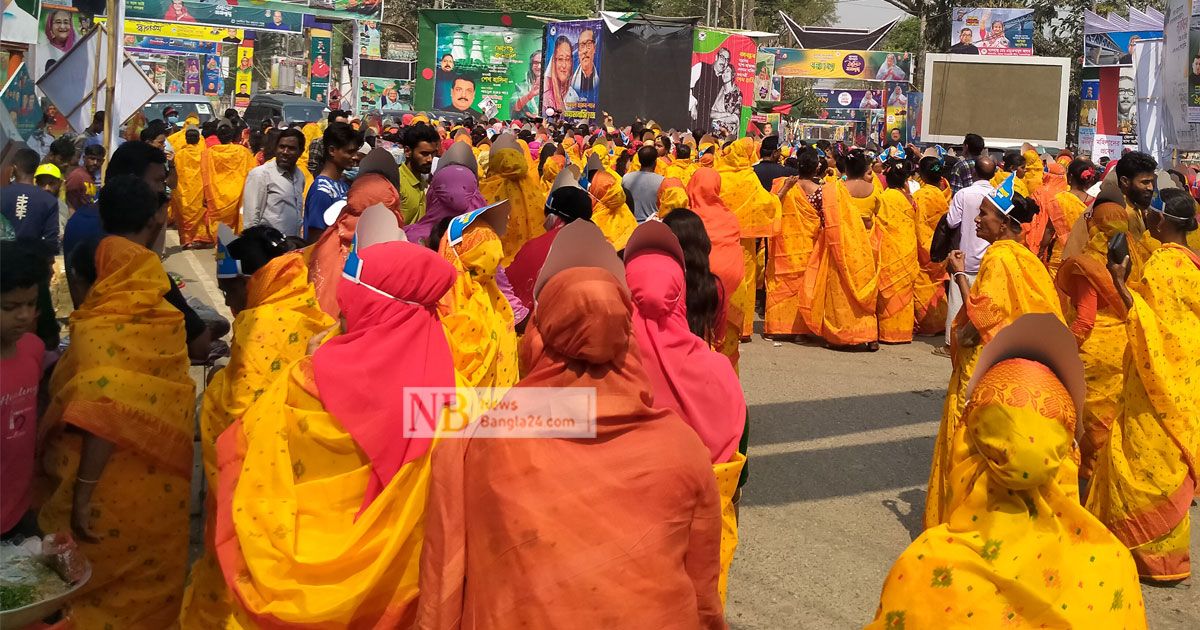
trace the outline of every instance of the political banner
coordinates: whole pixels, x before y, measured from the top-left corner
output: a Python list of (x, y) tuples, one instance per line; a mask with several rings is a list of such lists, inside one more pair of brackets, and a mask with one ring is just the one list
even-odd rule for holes
[(308, 58), (309, 68), (308, 76), (309, 82), (309, 98), (321, 103), (325, 103), (328, 95), (330, 76), (332, 69), (329, 63), (331, 46), (331, 32), (327, 30), (314, 28), (309, 30), (309, 42), (310, 46)]
[(756, 101), (774, 102), (780, 100), (780, 91), (778, 82), (773, 80), (775, 56), (771, 53), (760, 50), (756, 54), (756, 62), (754, 86)]
[(1136, 85), (1137, 81), (1134, 67), (1120, 67), (1117, 86), (1117, 131), (1121, 134), (1123, 147), (1137, 150), (1138, 144), (1137, 136), (1138, 122), (1138, 102)]
[(909, 142), (916, 143), (921, 142), (922, 133), (921, 120), (921, 111), (924, 105), (923, 92), (908, 92), (909, 112), (908, 116), (909, 122)]
[(254, 40), (245, 40), (239, 45), (237, 53), (237, 62), (235, 88), (233, 101), (234, 107), (243, 108), (248, 106), (251, 98), (253, 85), (253, 70)]
[(1081, 130), (1085, 128), (1091, 128), (1093, 135), (1098, 122), (1100, 83), (1099, 79), (1086, 79), (1081, 81), (1080, 106), (1080, 114), (1078, 123)]
[(188, 57), (185, 63), (185, 67), (183, 83), (183, 92), (187, 94), (201, 94), (201, 62), (199, 56)]
[(26, 64), (22, 62), (12, 74), (0, 93), (0, 100), (6, 108), (22, 139), (26, 139), (35, 131), (43, 116), (42, 109), (36, 94), (34, 81), (27, 70)]
[(775, 75), (781, 77), (823, 78), (828, 79), (854, 79), (868, 81), (910, 81), (912, 54), (881, 51), (859, 51), (812, 49), (767, 48), (762, 50), (775, 53)]
[(377, 23), (373, 21), (364, 21), (359, 24), (359, 33), (360, 57), (368, 59), (377, 59), (381, 58), (382, 38), (380, 30)]
[(335, 11), (349, 13), (352, 19), (363, 21), (368, 20), (377, 21), (382, 19), (383, 0), (309, 0), (309, 7), (316, 9), (331, 9)]
[(955, 54), (968, 54), (1010, 56), (1029, 56), (1033, 55), (1034, 9), (1016, 8), (990, 8), (956, 7), (952, 9), (951, 45), (949, 52)]
[(219, 44), (214, 42), (207, 42), (194, 40), (172, 39), (150, 36), (143, 36), (125, 35), (125, 50), (129, 52), (174, 55), (204, 54), (213, 55), (219, 54)]
[[(544, 53), (550, 62), (540, 89), (541, 111), (547, 115), (560, 115), (565, 118), (583, 121), (593, 121), (597, 118), (598, 106), (600, 63), (600, 36), (604, 31), (602, 22), (597, 20), (552, 23), (545, 27)], [(531, 105), (538, 99), (531, 92), (514, 96), (513, 109), (522, 104), (526, 113), (539, 110)], [(530, 79), (536, 84), (536, 77), (531, 75)]]
[(723, 130), (729, 132), (739, 128), (742, 106), (753, 106), (755, 98), (754, 83), (756, 72), (757, 47), (754, 41), (747, 36), (706, 29), (696, 29), (693, 36), (693, 49), (690, 82), (689, 105), (692, 121), (692, 130), (705, 133)]
[(37, 34), (37, 44), (34, 50), (34, 64), (27, 69), (35, 79), (40, 78), (50, 64), (63, 58), (94, 26), (84, 19), (83, 15), (74, 8), (69, 6), (47, 3), (42, 5)]
[(379, 77), (363, 77), (360, 79), (359, 102), (362, 110), (378, 110), (382, 112), (389, 112), (413, 109), (413, 81)]
[(871, 110), (884, 108), (884, 90), (849, 90), (813, 89), (814, 94), (823, 107), (827, 109)]
[(1163, 37), (1163, 31), (1132, 31), (1127, 32), (1085, 33), (1084, 50), (1084, 67), (1107, 67), (1116, 66), (1127, 67), (1132, 65), (1131, 46), (1141, 39), (1154, 39)]
[(777, 113), (764, 113), (754, 112), (752, 108), (744, 105), (739, 113), (738, 137), (745, 137), (750, 135), (750, 125), (754, 126), (758, 136), (765, 137), (779, 134), (781, 115)]
[(201, 71), (202, 93), (209, 97), (220, 96), (223, 92), (223, 76), (221, 71), (219, 55), (202, 55), (202, 61), (203, 65)]
[(277, 10), (264, 10), (249, 2), (241, 4), (203, 0), (125, 0), (125, 14), (127, 19), (154, 20), (177, 23), (298, 33), (302, 31), (303, 13)]
[[(241, 42), (244, 37), (244, 30), (239, 28), (218, 27), (189, 24), (125, 19), (124, 24), (124, 34), (127, 38), (131, 36), (138, 36), (178, 40), (192, 40), (206, 42), (237, 44)], [(107, 20), (104, 16), (94, 16), (95, 24), (102, 24)]]
[(536, 115), (539, 76), (542, 57), (542, 34), (540, 30), (487, 25), (469, 25), (445, 23), (436, 25), (436, 68), (434, 88), (433, 108), (475, 117), (518, 118), (524, 115)]
[(889, 84), (886, 93), (885, 114), (886, 136), (881, 144), (902, 146), (908, 142), (908, 115), (909, 107), (907, 94), (903, 85), (897, 84)]
[(40, 0), (13, 0), (4, 2), (3, 13), (3, 19), (0, 23), (0, 41), (30, 45), (36, 44), (39, 31)]
[(1187, 108), (1187, 123), (1200, 123), (1200, 4), (1195, 4), (1188, 25), (1188, 53)]

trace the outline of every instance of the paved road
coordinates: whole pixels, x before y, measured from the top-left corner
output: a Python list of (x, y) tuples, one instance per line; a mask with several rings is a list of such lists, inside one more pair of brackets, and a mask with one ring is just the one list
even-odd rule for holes
[[(836, 630), (860, 627), (872, 619), (884, 577), (898, 554), (919, 534), (932, 447), (950, 369), (949, 360), (930, 355), (932, 340), (919, 340), (910, 346), (887, 346), (875, 354), (839, 353), (816, 347), (788, 343), (778, 347), (756, 336), (754, 342), (742, 346), (742, 377), (751, 411), (751, 478), (741, 506), (740, 542), (730, 580), (728, 619), (734, 629), (809, 629)], [(1200, 595), (1194, 589), (1143, 587), (1153, 630), (1200, 629)], [(179, 252), (173, 231), (169, 234), (167, 268), (184, 276), (187, 295), (199, 296), (228, 316), (214, 279), (213, 251)], [(1200, 508), (1193, 508), (1193, 547), (1200, 559)]]
[[(813, 346), (788, 343), (778, 347), (756, 335), (753, 342), (742, 345), (742, 378), (751, 412), (750, 477), (741, 506), (740, 541), (731, 574), (727, 614), (734, 629), (839, 629), (860, 627), (873, 618), (883, 580), (896, 557), (920, 532), (930, 459), (950, 370), (949, 360), (930, 355), (933, 340), (921, 339), (909, 346), (886, 346), (874, 354), (839, 353)], [(1143, 587), (1151, 629), (1200, 629), (1200, 594), (1195, 586), (1170, 589)], [(1193, 550), (1200, 559), (1200, 527), (1192, 526)], [(1193, 507), (1192, 523), (1200, 523), (1200, 508)]]

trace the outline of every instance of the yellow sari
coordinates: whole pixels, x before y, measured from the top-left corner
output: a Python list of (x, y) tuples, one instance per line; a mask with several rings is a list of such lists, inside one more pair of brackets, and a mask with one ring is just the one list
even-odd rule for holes
[(870, 236), (851, 200), (851, 196), (842, 182), (836, 181), (825, 185), (820, 215), (822, 222), (806, 272), (799, 306), (806, 325), (812, 333), (820, 336), (832, 346), (850, 346), (876, 341), (878, 333), (875, 313), (878, 293), (878, 275), (875, 253), (870, 243)]
[(915, 322), (914, 295), (915, 282), (920, 270), (917, 251), (916, 212), (914, 204), (905, 193), (897, 189), (889, 188), (880, 195), (880, 209), (876, 222), (880, 245), (879, 254), (878, 299), (877, 314), (880, 341), (890, 343), (908, 343), (912, 341)]
[(915, 316), (917, 333), (923, 335), (939, 335), (944, 331), (947, 305), (945, 281), (947, 277), (945, 266), (930, 259), (930, 250), (934, 232), (939, 221), (948, 211), (948, 200), (941, 189), (934, 185), (924, 184), (912, 195), (917, 209), (916, 225), (919, 271), (915, 280), (914, 291)]
[(619, 175), (606, 169), (602, 169), (594, 174), (589, 186), (589, 191), (593, 198), (592, 220), (601, 230), (606, 238), (618, 252), (624, 249), (630, 235), (637, 225), (637, 221), (626, 205), (626, 198)]
[(741, 138), (728, 146), (717, 161), (717, 168), (722, 180), (720, 194), (722, 200), (738, 219), (741, 230), (745, 273), (738, 289), (731, 298), (731, 314), (741, 313), (741, 337), (749, 337), (753, 330), (756, 291), (762, 274), (764, 263), (757, 247), (758, 239), (771, 236), (780, 212), (780, 202), (778, 198), (763, 188), (752, 168), (755, 157), (755, 142), (749, 138)]
[(195, 242), (216, 243), (216, 222), (211, 220), (205, 204), (205, 186), (201, 171), (204, 146), (200, 143), (192, 145), (184, 144), (175, 151), (174, 166), (178, 174), (177, 183), (171, 199), (172, 211), (176, 218), (181, 246)]
[[(766, 289), (766, 301), (764, 315), (764, 333), (768, 335), (797, 335), (812, 334), (801, 315), (800, 304), (807, 269), (821, 223), (814, 201), (819, 202), (823, 194), (836, 194), (836, 185), (824, 184), (819, 188), (820, 194), (810, 198), (800, 185), (793, 186), (782, 200), (780, 220), (776, 232), (770, 239), (765, 277)], [(782, 190), (783, 180), (776, 180), (774, 191)]]
[(955, 433), (953, 449), (962, 455), (950, 475), (951, 489), (946, 522), (926, 530), (903, 552), (886, 577), (877, 614), (869, 629), (992, 628), (1115, 628), (1138, 630), (1146, 628), (1144, 604), (1134, 565), (1121, 543), (1095, 518), (1078, 504), (1077, 469), (1070, 455), (1075, 407), (1066, 389), (1045, 365), (1022, 359), (1008, 359), (990, 368), (974, 390), (963, 429)]
[(678, 179), (686, 186), (692, 176), (699, 166), (694, 162), (689, 159), (687, 160), (676, 160), (667, 167), (665, 177), (673, 177)]
[(547, 159), (542, 168), (541, 181), (542, 186), (545, 192), (548, 193), (558, 175), (564, 167), (566, 163), (566, 157), (556, 154)]
[(201, 157), (201, 175), (203, 183), (205, 201), (211, 221), (224, 223), (240, 233), (241, 227), (240, 209), (245, 180), (250, 170), (257, 166), (256, 160), (247, 148), (236, 144), (218, 144), (203, 150)]
[(489, 205), (508, 198), (511, 207), (507, 229), (502, 239), (504, 254), (503, 263), (506, 267), (524, 243), (544, 233), (546, 191), (542, 187), (536, 176), (536, 169), (530, 170), (527, 154), (520, 149), (500, 148), (493, 146), (490, 156), (487, 175), (479, 182), (480, 190)]
[[(1062, 320), (1061, 301), (1045, 267), (1023, 243), (1013, 240), (1000, 240), (990, 244), (981, 262), (977, 277), (955, 322), (952, 334), (952, 370), (938, 434), (935, 442), (927, 495), (924, 520), (926, 529), (945, 523), (949, 515), (953, 469), (957, 463), (952, 441), (962, 425), (966, 387), (975, 369), (981, 350), (1001, 330), (1023, 315), (1031, 313), (1052, 313)], [(957, 332), (969, 323), (978, 331), (979, 342), (972, 346), (960, 346)]]
[(1038, 192), (1043, 183), (1044, 175), (1044, 167), (1041, 158), (1035, 150), (1028, 150), (1023, 153), (1026, 161), (1026, 173), (1023, 179), (1027, 193), (1020, 193), (1026, 196), (1031, 196)]
[(70, 531), (74, 488), (84, 438), (79, 432), (64, 430), (68, 424), (115, 445), (90, 501), (91, 528), (100, 538), (99, 543), (76, 542), (92, 566), (92, 579), (72, 601), (70, 615), (79, 628), (168, 628), (177, 621), (187, 565), (194, 398), (182, 314), (163, 299), (170, 286), (157, 254), (122, 237), (110, 236), (101, 241), (96, 253), (97, 279), (81, 307), (70, 315), (72, 343), (57, 365), (50, 382), (51, 402), (42, 420), (50, 432), (44, 462), (57, 486), (40, 513), (39, 526), (46, 532)]
[(1164, 244), (1148, 259), (1141, 283), (1130, 288), (1134, 303), (1127, 324), (1129, 346), (1125, 356), (1124, 411), (1113, 423), (1109, 440), (1099, 454), (1086, 505), (1132, 551), (1141, 577), (1161, 581), (1181, 580), (1190, 576), (1190, 504), (1195, 494), (1197, 475), (1197, 450), (1200, 445), (1200, 398), (1197, 394), (1195, 352), (1200, 346), (1200, 256), (1177, 244)]
[(300, 253), (292, 253), (275, 259), (256, 272), (248, 281), (247, 307), (237, 315), (233, 323), (233, 341), (228, 367), (214, 375), (205, 392), (199, 424), (204, 467), (210, 490), (207, 496), (204, 554), (193, 564), (190, 583), (184, 594), (179, 626), (198, 629), (235, 627), (229, 590), (216, 558), (214, 537), (216, 489), (218, 485), (216, 442), (221, 433), (245, 414), (252, 404), (296, 361), (305, 355), (310, 338), (336, 323), (317, 306), (314, 289), (307, 280), (308, 270)]
[[(1055, 228), (1055, 241), (1052, 245), (1051, 255), (1047, 265), (1052, 277), (1056, 277), (1062, 264), (1062, 254), (1068, 238), (1077, 221), (1081, 218), (1088, 209), (1086, 204), (1068, 190), (1057, 193), (1050, 202), (1046, 204), (1042, 211), (1048, 214), (1048, 218)], [(1031, 244), (1032, 249), (1041, 245), (1039, 244)]]
[(736, 450), (729, 462), (712, 465), (720, 498), (721, 516), (720, 560), (720, 572), (718, 578), (718, 591), (722, 605), (726, 604), (728, 576), (738, 543), (737, 511), (733, 501), (738, 487), (738, 482), (747, 457)]
[(447, 235), (443, 236), (439, 249), (441, 256), (453, 265), (458, 274), (453, 286), (440, 300), (438, 308), (460, 382), (467, 387), (500, 389), (498, 397), (518, 380), (517, 338), (514, 328), (514, 313), (507, 299), (498, 288), (494, 276), (502, 254), (501, 240), (490, 227), (481, 222), (467, 227), (461, 242), (450, 246)]

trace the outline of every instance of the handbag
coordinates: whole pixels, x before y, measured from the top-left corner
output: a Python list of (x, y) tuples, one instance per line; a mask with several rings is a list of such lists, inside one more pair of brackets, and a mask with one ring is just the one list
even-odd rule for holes
[(960, 238), (960, 232), (961, 226), (951, 228), (948, 223), (948, 214), (942, 216), (936, 226), (931, 240), (930, 251), (930, 260), (934, 262), (943, 262), (947, 259), (950, 252), (957, 248)]

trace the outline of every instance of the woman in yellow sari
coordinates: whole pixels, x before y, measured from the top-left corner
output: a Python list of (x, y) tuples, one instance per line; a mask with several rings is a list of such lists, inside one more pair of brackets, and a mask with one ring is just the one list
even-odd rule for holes
[(626, 204), (626, 198), (619, 175), (605, 168), (601, 168), (592, 175), (588, 190), (593, 199), (592, 221), (600, 228), (609, 242), (618, 251), (623, 250), (629, 237), (637, 226), (637, 221)]
[(210, 491), (206, 495), (206, 520), (203, 555), (192, 565), (190, 583), (183, 597), (180, 626), (197, 630), (234, 627), (230, 594), (216, 557), (215, 542), (216, 490), (218, 486), (216, 443), (222, 432), (243, 416), (256, 399), (306, 353), (309, 341), (317, 334), (333, 326), (336, 322), (319, 308), (312, 285), (307, 280), (308, 270), (300, 253), (287, 253), (287, 244), (282, 234), (268, 226), (252, 226), (234, 241), (227, 227), (223, 228), (217, 272), (218, 282), (235, 317), (229, 363), (211, 379), (205, 392), (199, 422), (204, 469)]
[(506, 267), (524, 243), (544, 233), (544, 207), (547, 193), (539, 181), (535, 169), (531, 169), (528, 154), (512, 134), (506, 133), (497, 137), (492, 144), (486, 176), (479, 183), (481, 193), (490, 205), (508, 199), (510, 208), (507, 229), (502, 238), (504, 256), (503, 263)]
[(947, 306), (945, 282), (947, 275), (943, 264), (931, 260), (930, 253), (933, 235), (940, 220), (948, 211), (949, 203), (940, 186), (945, 181), (942, 175), (944, 163), (939, 157), (925, 156), (919, 163), (920, 188), (912, 194), (916, 209), (917, 254), (920, 271), (916, 277), (914, 287), (914, 302), (917, 335), (940, 335), (944, 332)]
[(968, 286), (963, 251), (953, 251), (947, 261), (947, 267), (965, 298), (952, 331), (952, 370), (938, 434), (934, 446), (924, 520), (927, 530), (948, 520), (952, 486), (952, 475), (957, 457), (953, 449), (953, 441), (962, 424), (968, 382), (975, 369), (981, 350), (1004, 328), (1023, 315), (1031, 313), (1051, 313), (1062, 320), (1061, 304), (1056, 289), (1045, 268), (1021, 241), (1023, 226), (1030, 223), (1037, 209), (1022, 196), (1012, 193), (1016, 175), (1010, 175), (1008, 180), (982, 202), (976, 223), (977, 235), (990, 244), (981, 261), (975, 283)]
[[(981, 362), (970, 391), (964, 428), (955, 435), (953, 449), (961, 454), (954, 469), (946, 522), (925, 531), (900, 555), (884, 583), (879, 607), (869, 629), (988, 628), (1105, 628), (1139, 630), (1147, 627), (1140, 584), (1130, 554), (1104, 525), (1079, 505), (1075, 464), (1071, 456), (1072, 431), (1082, 400), (1079, 369), (1070, 333), (1050, 316), (1026, 316), (997, 337)], [(1036, 350), (1050, 342), (1063, 351), (1050, 356)]]
[(495, 275), (502, 256), (501, 236), (508, 221), (508, 204), (502, 203), (483, 209), (478, 209), (452, 219), (440, 242), (438, 252), (458, 272), (453, 287), (439, 301), (438, 309), (454, 359), (456, 371), (465, 387), (507, 389), (518, 380), (516, 338), (512, 306), (497, 285)]
[(204, 148), (199, 130), (192, 129), (185, 132), (182, 145), (174, 145), (174, 169), (178, 176), (171, 200), (172, 212), (177, 223), (180, 242), (184, 249), (202, 248), (211, 246), (216, 241), (216, 231), (218, 223), (208, 211), (206, 206), (204, 181), (201, 173)]
[(741, 230), (743, 253), (744, 273), (741, 284), (733, 296), (729, 312), (730, 322), (741, 325), (741, 339), (748, 339), (753, 331), (756, 292), (764, 265), (759, 248), (760, 241), (772, 235), (780, 210), (780, 199), (763, 188), (752, 168), (757, 156), (754, 141), (749, 138), (741, 138), (730, 144), (722, 154), (717, 167), (722, 180), (720, 191), (721, 199), (733, 212), (738, 219)]
[(250, 170), (256, 167), (257, 163), (252, 153), (246, 147), (232, 142), (236, 132), (230, 127), (220, 127), (217, 134), (222, 143), (204, 149), (201, 158), (201, 173), (204, 189), (204, 195), (209, 217), (213, 223), (220, 222), (230, 226), (236, 233), (241, 231), (241, 222), (240, 211), (245, 180)]
[(836, 195), (837, 184), (826, 183), (821, 177), (824, 163), (815, 149), (806, 149), (797, 155), (799, 180), (776, 179), (773, 191), (781, 197), (781, 216), (770, 242), (766, 271), (766, 300), (764, 314), (764, 336), (771, 338), (813, 334), (806, 325), (800, 311), (800, 299), (810, 258), (821, 222), (818, 210), (824, 194)]
[(92, 270), (77, 254), (71, 282), (87, 296), (71, 316), (71, 344), (55, 369), (49, 385), (50, 403), (38, 429), (48, 435), (43, 462), (56, 486), (40, 514), (39, 525), (46, 532), (74, 532), (82, 553), (91, 563), (92, 578), (71, 603), (70, 617), (78, 628), (169, 628), (177, 621), (187, 568), (188, 544), (188, 507), (192, 471), (195, 387), (190, 375), (182, 313), (164, 299), (171, 286), (157, 254), (146, 247), (154, 243), (166, 220), (166, 206), (141, 177), (125, 176), (110, 179), (99, 195), (102, 212), (111, 204), (145, 221), (134, 239), (109, 235), (96, 246)]
[[(835, 179), (831, 184), (827, 180), (821, 206), (817, 208), (821, 224), (804, 279), (804, 287), (799, 304), (806, 325), (812, 334), (822, 337), (828, 345), (835, 348), (877, 350), (878, 330), (876, 312), (878, 293), (878, 271), (871, 233), (853, 202), (846, 185)], [(862, 173), (866, 173), (868, 160), (861, 151), (855, 150), (847, 159), (847, 165), (858, 164)]]
[(915, 324), (914, 289), (916, 279), (920, 272), (917, 250), (916, 208), (907, 190), (908, 174), (907, 162), (892, 159), (885, 167), (884, 173), (887, 189), (879, 195), (879, 211), (877, 217), (879, 249), (879, 267), (877, 316), (880, 342), (896, 344), (911, 343)]
[(1080, 435), (1080, 479), (1090, 479), (1098, 452), (1108, 440), (1112, 424), (1121, 412), (1124, 381), (1124, 360), (1128, 339), (1125, 328), (1127, 310), (1117, 291), (1107, 267), (1108, 242), (1116, 233), (1128, 231), (1128, 221), (1124, 206), (1110, 202), (1096, 204), (1087, 222), (1090, 239), (1084, 251), (1064, 260), (1056, 278), (1056, 284), (1061, 293), (1066, 296), (1075, 318), (1069, 324), (1077, 340), (1087, 383), (1087, 394)]
[(1042, 186), (1044, 181), (1044, 166), (1041, 157), (1035, 149), (1028, 143), (1024, 143), (1022, 152), (1025, 162), (1026, 169), (1022, 178), (1029, 197), (1032, 198), (1036, 195)]
[[(287, 628), (409, 628), (415, 622), (417, 581), (431, 453), (436, 447), (422, 417), (411, 417), (405, 390), (416, 387), (454, 388), (454, 363), (436, 312), (436, 302), (454, 283), (455, 271), (432, 250), (405, 242), (364, 243), (362, 231), (337, 292), (344, 330), (286, 370), (217, 441), (219, 473), (216, 548), (222, 571), (234, 597), (236, 622), (242, 627)], [(404, 426), (421, 428), (415, 432), (403, 431)]]
[(676, 158), (667, 168), (666, 173), (666, 177), (673, 177), (679, 179), (686, 187), (691, 177), (699, 166), (691, 158), (691, 148), (686, 144), (675, 144)]
[(1086, 212), (1092, 199), (1086, 191), (1095, 183), (1096, 169), (1088, 159), (1075, 159), (1066, 170), (1067, 188), (1057, 189), (1057, 178), (1050, 175), (1040, 189), (1036, 200), (1042, 210), (1026, 237), (1026, 244), (1045, 262), (1052, 276), (1056, 277), (1062, 264), (1064, 248), (1075, 224)]
[(1142, 579), (1168, 582), (1186, 579), (1190, 574), (1190, 505), (1196, 493), (1200, 439), (1200, 389), (1196, 385), (1196, 349), (1200, 347), (1200, 255), (1186, 247), (1186, 236), (1197, 229), (1195, 202), (1188, 192), (1178, 189), (1164, 189), (1143, 220), (1153, 237), (1162, 243), (1145, 264), (1141, 281), (1130, 290), (1124, 283), (1130, 272), (1129, 260), (1111, 267), (1114, 284), (1129, 312), (1127, 327), (1129, 344), (1125, 360), (1124, 409), (1112, 425), (1110, 438), (1099, 453), (1086, 505), (1132, 552)]

